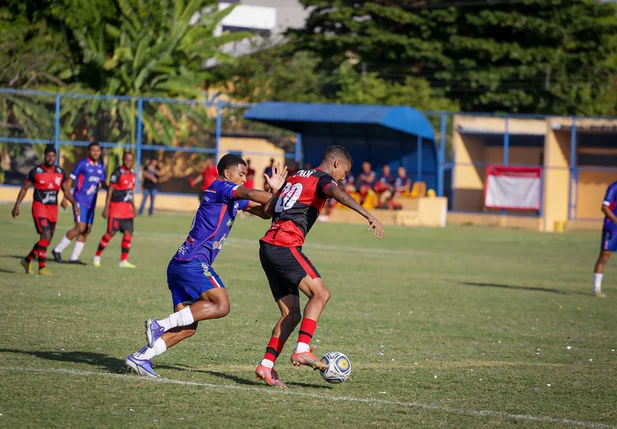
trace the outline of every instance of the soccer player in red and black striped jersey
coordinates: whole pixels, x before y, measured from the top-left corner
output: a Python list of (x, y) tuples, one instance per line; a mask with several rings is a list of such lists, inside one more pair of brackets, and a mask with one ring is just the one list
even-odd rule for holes
[[(313, 353), (309, 343), (316, 330), (318, 320), (330, 297), (330, 293), (313, 264), (301, 251), (306, 236), (318, 217), (328, 198), (332, 198), (355, 211), (367, 220), (376, 237), (383, 238), (383, 228), (381, 222), (363, 208), (339, 186), (352, 167), (352, 158), (346, 149), (341, 146), (331, 146), (323, 153), (321, 165), (317, 169), (301, 170), (290, 177), (284, 187), (277, 193), (278, 199), (275, 207), (272, 225), (260, 242), (260, 260), (281, 315), (272, 332), (264, 357), (256, 370), (257, 377), (272, 386), (286, 388), (274, 369), (274, 364), (286, 341), (301, 320), (297, 346), (290, 359), (295, 366), (304, 365), (323, 370), (325, 366)], [(299, 291), (303, 292), (309, 299), (302, 316), (300, 309)]]
[(126, 151), (123, 155), (123, 164), (112, 173), (109, 182), (105, 208), (103, 211), (103, 218), (108, 219), (107, 229), (100, 242), (96, 253), (93, 259), (93, 263), (95, 267), (100, 267), (100, 260), (102, 253), (111, 239), (117, 231), (121, 231), (123, 235), (121, 247), (121, 259), (119, 265), (120, 268), (137, 268), (127, 260), (131, 244), (133, 232), (133, 221), (137, 212), (134, 201), (134, 191), (136, 180), (135, 170), (133, 170), (134, 162), (134, 154)]
[(20, 212), (19, 207), (31, 184), (34, 188), (32, 214), (37, 232), (40, 236), (39, 240), (21, 263), (28, 275), (33, 272), (31, 264), (34, 258), (38, 256), (39, 270), (39, 275), (51, 275), (46, 266), (46, 251), (55, 231), (58, 214), (58, 192), (62, 190), (66, 199), (72, 203), (76, 213), (80, 213), (79, 207), (76, 203), (70, 190), (66, 173), (61, 167), (55, 165), (57, 157), (56, 150), (53, 145), (47, 145), (44, 154), (44, 162), (30, 171), (18, 195), (12, 214), (13, 218), (19, 216)]

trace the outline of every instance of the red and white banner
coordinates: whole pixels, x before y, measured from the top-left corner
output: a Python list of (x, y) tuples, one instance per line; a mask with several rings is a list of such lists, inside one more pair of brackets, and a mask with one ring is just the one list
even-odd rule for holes
[(540, 210), (541, 206), (541, 191), (542, 167), (515, 167), (499, 165), (490, 165), (487, 167), (485, 191), (485, 206), (488, 208), (521, 210)]

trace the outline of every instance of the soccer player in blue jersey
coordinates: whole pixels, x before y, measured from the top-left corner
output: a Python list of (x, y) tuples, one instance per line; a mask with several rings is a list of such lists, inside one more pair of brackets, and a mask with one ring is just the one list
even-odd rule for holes
[[(147, 319), (146, 324), (146, 335), (148, 344), (127, 358), (126, 365), (140, 375), (152, 377), (159, 377), (152, 369), (152, 358), (162, 353), (179, 342), (194, 335), (199, 321), (224, 317), (229, 313), (230, 307), (228, 295), (221, 279), (211, 266), (229, 235), (239, 210), (243, 210), (269, 220), (276, 198), (271, 193), (245, 187), (247, 168), (245, 161), (237, 155), (229, 154), (222, 157), (217, 166), (218, 177), (205, 191), (187, 238), (170, 261), (167, 270), (167, 279), (175, 312), (163, 319)], [(264, 175), (267, 182), (274, 191), (278, 191), (284, 184), (286, 177), (286, 168), (281, 172), (274, 166), (271, 177)]]
[(609, 259), (612, 252), (617, 251), (617, 181), (609, 186), (602, 204), (602, 211), (605, 216), (602, 234), (601, 251), (595, 266), (594, 273), (594, 279), (593, 296), (604, 298), (606, 295), (602, 293), (601, 288), (604, 270), (604, 266)]
[[(61, 254), (70, 244), (73, 239), (77, 237), (75, 245), (71, 256), (69, 262), (73, 264), (86, 265), (79, 258), (91, 229), (93, 223), (98, 191), (100, 186), (106, 186), (105, 166), (100, 162), (101, 148), (97, 142), (93, 142), (88, 145), (88, 157), (78, 162), (70, 175), (69, 186), (75, 185), (73, 194), (77, 204), (80, 209), (80, 214), (76, 213), (74, 208), (74, 212), (75, 226), (70, 230), (65, 235), (52, 252), (55, 262), (62, 263), (62, 258)], [(67, 201), (65, 197), (61, 204), (64, 209), (67, 205)]]

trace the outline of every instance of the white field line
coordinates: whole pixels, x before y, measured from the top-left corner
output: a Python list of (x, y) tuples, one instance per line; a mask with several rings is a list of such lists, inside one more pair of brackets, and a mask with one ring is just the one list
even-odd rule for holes
[(491, 417), (511, 420), (566, 424), (572, 426), (597, 429), (617, 429), (617, 426), (601, 423), (571, 420), (571, 419), (508, 413), (488, 410), (471, 410), (419, 403), (384, 400), (373, 398), (360, 398), (340, 396), (321, 395), (312, 393), (289, 390), (283, 391), (272, 388), (249, 387), (236, 385), (224, 385), (159, 378), (140, 377), (132, 375), (96, 372), (68, 369), (42, 369), (18, 367), (0, 367), (0, 372), (51, 374), (59, 374), (88, 377), (93, 376), (121, 379), (127, 381), (142, 381), (198, 387), (214, 390), (233, 390), (260, 393), (272, 395), (284, 395), (310, 398), (323, 401), (359, 403), (368, 404), (385, 405), (404, 408), (417, 408), (432, 411), (478, 417)]

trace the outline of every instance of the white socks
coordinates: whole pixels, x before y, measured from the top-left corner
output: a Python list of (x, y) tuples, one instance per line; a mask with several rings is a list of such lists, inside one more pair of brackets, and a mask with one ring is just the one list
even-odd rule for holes
[(302, 342), (298, 342), (296, 346), (295, 352), (301, 352), (299, 353), (305, 352), (309, 352), (310, 350), (310, 345)]
[(601, 291), (601, 287), (603, 276), (603, 274), (599, 273), (594, 273), (594, 292), (598, 292)]
[(267, 368), (268, 368), (272, 369), (274, 366), (274, 362), (268, 359), (262, 359), (261, 364), (263, 366)]
[(55, 248), (54, 251), (60, 253), (64, 250), (70, 245), (71, 241), (65, 236), (64, 235), (60, 242)]
[(81, 253), (86, 243), (77, 241), (75, 244), (70, 260), (74, 261), (78, 260)]
[(166, 332), (176, 327), (188, 326), (194, 323), (194, 319), (192, 315), (190, 307), (187, 307), (179, 311), (170, 315), (163, 319), (157, 321), (159, 325), (163, 327)]
[(149, 360), (156, 356), (160, 355), (165, 352), (167, 348), (166, 344), (162, 338), (160, 338), (155, 341), (153, 348), (148, 348), (147, 345), (137, 352), (132, 355), (137, 359), (142, 360)]

